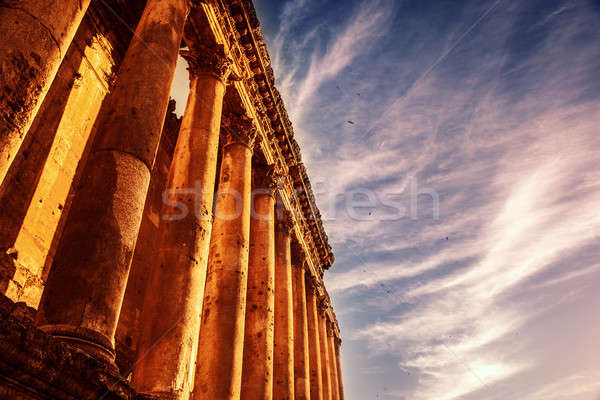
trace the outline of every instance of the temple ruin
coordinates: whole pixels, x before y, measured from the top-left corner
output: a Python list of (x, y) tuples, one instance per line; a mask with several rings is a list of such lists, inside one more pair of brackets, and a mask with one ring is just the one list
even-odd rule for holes
[[(322, 278), (324, 273), (335, 261), (285, 107), (277, 89), (269, 56), (251, 0), (53, 0), (7, 0), (0, 2), (0, 399), (130, 400), (303, 399), (336, 400), (344, 398), (340, 362), (340, 329)], [(179, 119), (169, 98), (177, 61), (181, 55), (188, 63), (190, 92), (184, 115)]]

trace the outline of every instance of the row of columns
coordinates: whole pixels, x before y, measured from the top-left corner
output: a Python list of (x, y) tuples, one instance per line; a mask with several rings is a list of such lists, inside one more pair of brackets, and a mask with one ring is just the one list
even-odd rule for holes
[(0, 86), (2, 90), (0, 97), (0, 182), (2, 182), (23, 141), (25, 134), (31, 125), (34, 117), (48, 91), (61, 63), (90, 4), (90, 0), (83, 0), (76, 2), (69, 0), (58, 0), (51, 2), (40, 0), (21, 0), (17, 2), (0, 2), (0, 11)]
[[(193, 374), (191, 360), (196, 351), (209, 251), (213, 227), (213, 202), (221, 124), (223, 101), (231, 64), (222, 47), (217, 47), (182, 53), (188, 62), (190, 75), (190, 93), (182, 121), (167, 182), (160, 228), (161, 236), (158, 265), (153, 269), (147, 286), (141, 322), (143, 328), (137, 351), (145, 357), (136, 366), (134, 377), (134, 387), (145, 393), (185, 392), (188, 388), (189, 376)], [(165, 368), (165, 361), (169, 365), (184, 366), (183, 368)]]
[(114, 360), (114, 336), (147, 194), (151, 171), (167, 109), (170, 91), (190, 3), (186, 0), (148, 0), (129, 47), (120, 67), (116, 84), (102, 108), (96, 123), (96, 138), (62, 234), (40, 304), (39, 315), (40, 328), (107, 360)]
[[(257, 131), (250, 118), (237, 115), (222, 119), (223, 100), (233, 65), (222, 46), (198, 47), (183, 53), (190, 66), (190, 93), (170, 169), (160, 228), (160, 256), (148, 279), (137, 362), (133, 372), (132, 386), (139, 392), (167, 399), (210, 399), (342, 399), (343, 393), (339, 364), (339, 341), (326, 311), (329, 306), (318, 297), (318, 282), (307, 277), (306, 264), (301, 255), (292, 255), (292, 219), (287, 213), (276, 219), (276, 185), (274, 171), (252, 168)], [(57, 250), (38, 313), (39, 328), (114, 366), (114, 337), (165, 114), (184, 26), (192, 5), (191, 0), (148, 1), (118, 74), (116, 85), (104, 105), (96, 123), (97, 135)], [(9, 98), (2, 98), (1, 109), (18, 101), (23, 104), (18, 121), (4, 113), (0, 137), (0, 180), (3, 176), (37, 108), (90, 1), (45, 7), (41, 1), (25, 0), (20, 7), (0, 7), (0, 32), (8, 38), (15, 37), (20, 14), (31, 16), (44, 28), (29, 25), (45, 47), (28, 55), (41, 67), (29, 75), (31, 89), (20, 90), (9, 74), (0, 73)], [(7, 72), (21, 56), (16, 47), (0, 56), (0, 69)], [(219, 145), (222, 149), (220, 169), (217, 175)], [(55, 19), (43, 25), (44, 18)]]
[[(282, 218), (276, 221), (275, 240), (274, 302), (274, 311), (249, 302), (246, 311), (246, 330), (252, 329), (252, 334), (247, 331), (246, 340), (256, 335), (254, 339), (264, 338), (263, 345), (270, 351), (255, 353), (252, 346), (248, 347), (244, 346), (244, 371), (254, 369), (253, 373), (243, 374), (241, 399), (257, 399), (257, 398), (290, 400), (297, 399), (343, 399), (343, 386), (341, 378), (339, 351), (341, 342), (337, 337), (334, 325), (328, 314), (330, 307), (325, 297), (319, 296), (320, 284), (318, 279), (310, 275), (303, 253), (293, 251), (292, 236), (293, 222), (289, 214), (284, 212)], [(263, 288), (263, 281), (252, 280), (248, 287), (249, 299), (253, 285), (257, 289)], [(261, 313), (267, 323), (253, 324)], [(270, 348), (271, 337), (275, 338)], [(269, 360), (272, 353), (273, 361)]]

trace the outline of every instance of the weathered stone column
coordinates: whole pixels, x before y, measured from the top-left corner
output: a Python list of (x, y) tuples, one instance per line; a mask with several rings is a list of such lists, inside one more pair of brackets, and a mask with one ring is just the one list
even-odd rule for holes
[(134, 370), (133, 386), (139, 393), (150, 394), (167, 399), (181, 398), (191, 392), (190, 378), (194, 364), (192, 359), (197, 347), (212, 224), (212, 211), (223, 100), (231, 62), (221, 47), (203, 48), (184, 52), (183, 56), (188, 60), (190, 76), (190, 93), (178, 137), (163, 199), (160, 227), (160, 256), (152, 270), (147, 287), (141, 323), (143, 329), (138, 349), (140, 358)]
[(331, 387), (332, 399), (335, 400), (339, 400), (339, 385), (338, 381), (337, 360), (335, 349), (335, 334), (333, 324), (331, 322), (326, 325), (328, 325), (328, 336), (329, 344), (328, 342), (329, 358), (329, 367)]
[(253, 169), (253, 209), (250, 228), (250, 241), (244, 348), (241, 399), (246, 400), (262, 399), (269, 400), (273, 398), (273, 355), (274, 333), (274, 314), (275, 302), (274, 295), (275, 273), (275, 202), (276, 176), (272, 167)]
[(300, 255), (297, 261), (293, 265), (292, 271), (293, 277), (293, 311), (294, 315), (293, 319), (294, 325), (294, 368), (295, 400), (310, 400), (310, 377), (309, 362), (308, 329), (305, 280), (306, 266), (305, 255)]
[(335, 351), (338, 377), (339, 397), (340, 400), (344, 400), (344, 394), (342, 374), (341, 364), (340, 351), (341, 343), (342, 343), (341, 339), (337, 338), (335, 338)]
[(308, 327), (309, 351), (310, 382), (311, 400), (324, 400), (323, 392), (322, 367), (320, 341), (319, 324), (318, 291), (319, 284), (316, 278), (311, 276), (306, 279), (307, 291), (307, 305)]
[(2, 182), (10, 165), (14, 158), (53, 80), (82, 19), (90, 3), (90, 0), (73, 1), (69, 0), (46, 1), (42, 0), (10, 0), (0, 2), (0, 68), (0, 183)]
[(83, 172), (81, 186), (76, 194), (42, 299), (39, 316), (40, 328), (94, 355), (110, 360), (114, 358), (114, 335), (147, 193), (151, 170), (168, 104), (170, 90), (185, 22), (190, 6), (187, 0), (149, 0), (121, 67), (115, 88), (103, 107), (96, 126), (98, 130), (94, 147)]
[(329, 347), (327, 321), (327, 317), (326, 313), (329, 306), (325, 298), (321, 298), (319, 302), (320, 313), (319, 320), (319, 330), (321, 358), (322, 367), (321, 372), (323, 387), (323, 399), (328, 400), (333, 400), (331, 376), (330, 374)]
[(285, 211), (281, 219), (277, 221), (276, 236), (275, 311), (274, 367), (273, 398), (279, 400), (294, 400), (294, 355), (293, 312), (292, 276), (291, 257), (291, 231), (294, 225), (289, 212)]
[(240, 398), (242, 370), (245, 318), (250, 228), (251, 188), (251, 166), (256, 130), (251, 120), (243, 116), (235, 116), (225, 120), (224, 144), (216, 203), (203, 307), (194, 389), (192, 396), (193, 400), (208, 399), (236, 399)]

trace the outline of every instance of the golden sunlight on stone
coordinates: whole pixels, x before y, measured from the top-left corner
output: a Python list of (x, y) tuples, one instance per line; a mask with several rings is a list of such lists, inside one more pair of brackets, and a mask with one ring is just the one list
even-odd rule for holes
[[(323, 273), (333, 265), (334, 260), (287, 112), (274, 84), (273, 71), (252, 2), (172, 0), (81, 2), (24, 0), (16, 8), (0, 6), (1, 55), (0, 138), (0, 372), (0, 399), (36, 399), (49, 396), (56, 399), (332, 399), (344, 399), (340, 367), (340, 330), (323, 282)], [(178, 74), (174, 90), (172, 86), (177, 64), (186, 64), (189, 74)], [(188, 102), (178, 105), (168, 97), (173, 92)]]

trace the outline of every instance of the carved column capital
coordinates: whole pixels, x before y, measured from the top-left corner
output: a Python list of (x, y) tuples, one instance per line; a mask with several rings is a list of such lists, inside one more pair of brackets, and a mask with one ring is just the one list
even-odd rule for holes
[(283, 232), (289, 235), (290, 235), (292, 231), (294, 226), (294, 222), (290, 212), (287, 210), (283, 210), (283, 211), (277, 220), (276, 227), (277, 231)]
[(301, 250), (299, 250), (296, 258), (297, 258), (296, 262), (294, 264), (295, 267), (299, 269), (308, 269), (307, 258), (306, 254)]
[(222, 137), (223, 145), (226, 146), (232, 144), (241, 144), (252, 150), (257, 142), (257, 129), (252, 119), (246, 115), (234, 114), (224, 114), (222, 120)]
[(274, 197), (276, 191), (279, 186), (281, 175), (277, 173), (274, 165), (269, 165), (267, 166), (253, 169), (254, 187), (262, 193), (268, 194)]
[(192, 76), (197, 76), (200, 74), (209, 74), (214, 76), (225, 84), (227, 84), (232, 72), (233, 61), (226, 53), (224, 45), (221, 44), (213, 46), (199, 45), (190, 50), (183, 50), (179, 53), (189, 63), (188, 70)]
[(318, 296), (319, 290), (321, 288), (322, 284), (320, 280), (316, 277), (312, 275), (308, 275), (307, 278), (307, 284), (312, 292), (314, 296)]
[(336, 331), (334, 322), (330, 320), (327, 320), (327, 326), (328, 336), (330, 336), (334, 338), (336, 337), (335, 332)]
[(330, 306), (329, 300), (326, 296), (321, 296), (318, 300), (318, 304), (319, 310), (323, 315), (328, 310)]

